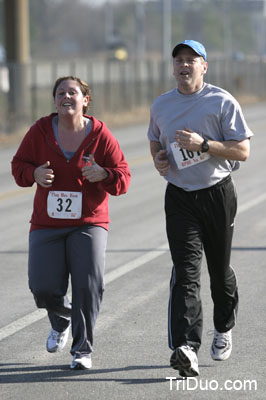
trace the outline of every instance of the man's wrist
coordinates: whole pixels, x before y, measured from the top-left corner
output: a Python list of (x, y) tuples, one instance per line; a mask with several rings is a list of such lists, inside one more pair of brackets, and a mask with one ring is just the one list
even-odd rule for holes
[(204, 153), (209, 151), (210, 145), (208, 140), (206, 139), (205, 138), (201, 144), (201, 152)]

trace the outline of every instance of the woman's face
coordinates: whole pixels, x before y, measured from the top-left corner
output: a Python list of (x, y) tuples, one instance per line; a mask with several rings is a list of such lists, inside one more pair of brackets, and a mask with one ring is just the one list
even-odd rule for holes
[(55, 97), (54, 101), (59, 115), (65, 116), (70, 115), (79, 115), (77, 114), (83, 115), (83, 107), (88, 105), (89, 100), (89, 96), (84, 96), (81, 90), (79, 85), (77, 81), (71, 80), (63, 80), (59, 85), (56, 90)]

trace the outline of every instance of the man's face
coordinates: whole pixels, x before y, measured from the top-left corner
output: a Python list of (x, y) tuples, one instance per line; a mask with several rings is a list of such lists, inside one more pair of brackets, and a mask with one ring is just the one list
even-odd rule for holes
[(196, 53), (189, 47), (184, 47), (179, 50), (176, 56), (173, 60), (173, 74), (177, 82), (179, 91), (185, 94), (189, 94), (193, 93), (197, 91), (202, 87), (203, 83), (203, 77), (207, 71), (208, 64), (203, 58)]

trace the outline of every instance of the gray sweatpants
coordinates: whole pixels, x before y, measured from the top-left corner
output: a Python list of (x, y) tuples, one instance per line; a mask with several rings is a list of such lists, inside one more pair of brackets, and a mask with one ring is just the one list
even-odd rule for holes
[[(87, 225), (86, 226), (57, 229), (43, 229), (30, 232), (29, 239), (29, 263), (28, 267), (29, 279), (29, 286), (34, 296), (37, 307), (46, 309), (53, 329), (62, 332), (69, 324), (71, 318), (73, 340), (71, 354), (90, 354), (93, 350), (93, 331), (101, 303), (104, 287), (103, 280), (106, 248), (108, 232), (102, 227)], [(70, 303), (66, 295), (68, 287), (69, 275), (71, 276), (72, 296), (72, 303)]]

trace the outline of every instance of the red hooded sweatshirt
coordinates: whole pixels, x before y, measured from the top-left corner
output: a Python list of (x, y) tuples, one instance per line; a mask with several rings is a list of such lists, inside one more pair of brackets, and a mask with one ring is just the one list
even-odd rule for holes
[[(24, 187), (32, 186), (34, 182), (33, 174), (35, 169), (49, 161), (55, 177), (51, 187), (44, 188), (37, 184), (31, 221), (31, 230), (47, 228), (58, 228), (88, 224), (98, 225), (108, 230), (109, 217), (108, 204), (109, 194), (117, 196), (127, 192), (131, 176), (128, 165), (116, 139), (103, 122), (99, 121), (93, 117), (89, 117), (93, 126), (91, 131), (70, 160), (66, 159), (55, 138), (52, 126), (52, 119), (56, 114), (54, 113), (38, 120), (30, 129), (25, 136), (12, 161), (12, 173), (18, 185)], [(55, 191), (57, 193), (81, 193), (82, 201), (81, 216), (77, 219), (62, 219), (52, 218), (48, 215), (47, 206), (48, 194)], [(82, 157), (93, 153), (95, 161), (108, 172), (109, 176), (101, 182), (91, 183), (82, 176), (81, 169), (85, 165)]]

